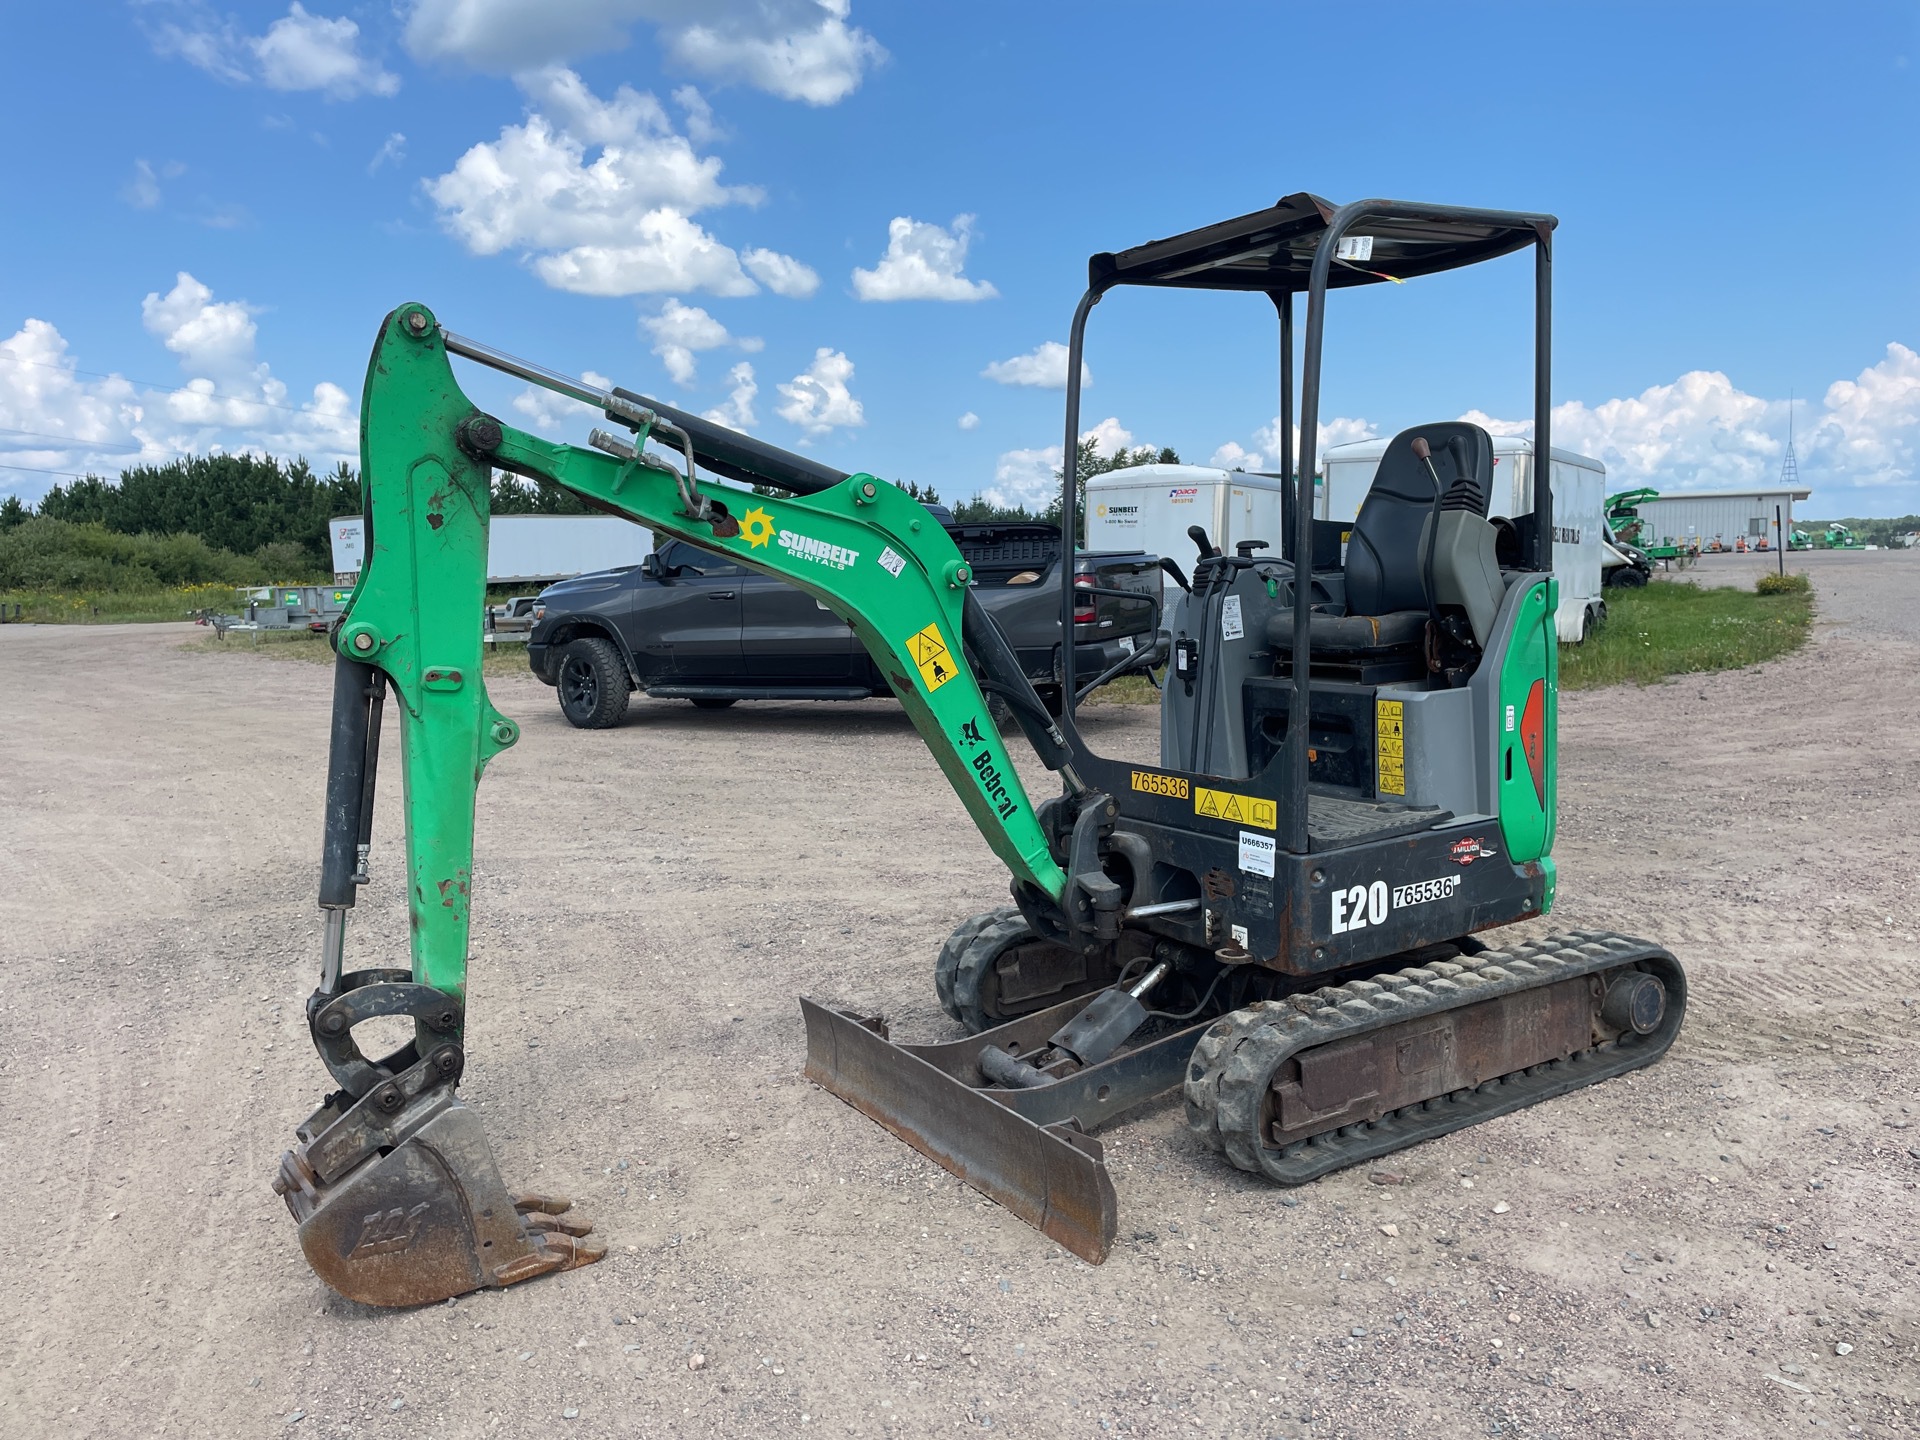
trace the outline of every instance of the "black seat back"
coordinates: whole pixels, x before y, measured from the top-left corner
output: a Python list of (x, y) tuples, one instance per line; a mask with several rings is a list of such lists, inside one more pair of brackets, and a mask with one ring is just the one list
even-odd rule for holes
[(1428, 610), (1420, 542), (1422, 528), (1434, 508), (1434, 481), (1426, 462), (1415, 457), (1412, 447), (1415, 438), (1425, 438), (1444, 494), (1463, 476), (1471, 479), (1477, 492), (1477, 504), (1468, 506), (1484, 519), (1492, 486), (1493, 450), (1491, 437), (1478, 425), (1459, 421), (1420, 425), (1398, 433), (1386, 448), (1349, 539), (1345, 568), (1346, 605), (1350, 615), (1378, 616), (1404, 610)]

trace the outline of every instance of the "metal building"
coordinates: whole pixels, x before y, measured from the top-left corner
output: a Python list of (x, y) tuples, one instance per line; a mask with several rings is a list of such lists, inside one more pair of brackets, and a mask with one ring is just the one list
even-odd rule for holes
[(1757, 489), (1683, 493), (1663, 493), (1657, 498), (1638, 502), (1635, 508), (1643, 523), (1636, 543), (1642, 546), (1684, 545), (1695, 541), (1705, 548), (1717, 540), (1730, 550), (1742, 539), (1750, 549), (1763, 539), (1770, 549), (1779, 547), (1793, 527), (1792, 503), (1809, 498), (1809, 488), (1761, 487)]

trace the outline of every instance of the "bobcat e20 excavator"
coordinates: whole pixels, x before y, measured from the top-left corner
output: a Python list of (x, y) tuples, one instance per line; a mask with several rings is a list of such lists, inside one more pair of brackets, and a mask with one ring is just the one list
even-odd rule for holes
[[(1586, 932), (1488, 947), (1486, 932), (1547, 913), (1554, 897), (1556, 665), (1551, 496), (1545, 468), (1534, 473), (1532, 513), (1497, 526), (1486, 519), (1493, 453), (1486, 432), (1460, 421), (1417, 426), (1395, 437), (1351, 526), (1315, 521), (1311, 501), (1327, 290), (1422, 276), (1533, 248), (1536, 279), (1535, 454), (1549, 453), (1550, 216), (1368, 200), (1340, 208), (1299, 193), (1272, 208), (1121, 253), (1097, 255), (1070, 333), (1065, 445), (1075, 450), (1085, 323), (1108, 290), (1137, 285), (1256, 292), (1274, 303), (1280, 327), (1282, 472), (1294, 479), (1282, 535), (1222, 555), (1203, 533), (1155, 642), (1167, 667), (1158, 766), (1095, 755), (1074, 722), (1074, 645), (1061, 647), (1066, 713), (1052, 717), (970, 590), (969, 567), (943, 528), (893, 483), (838, 472), (621, 390), (600, 392), (451, 334), (421, 305), (403, 305), (381, 324), (361, 406), (367, 561), (339, 626), (322, 869), (323, 955), (308, 1025), (338, 1088), (303, 1125), (277, 1176), (313, 1268), (342, 1295), (380, 1305), (420, 1304), (589, 1262), (605, 1251), (559, 1197), (508, 1191), (476, 1117), (460, 1101), (474, 802), (481, 771), (519, 736), (481, 684), (481, 628), (491, 473), (508, 470), (792, 582), (850, 623), (1011, 878), (1011, 905), (960, 924), (936, 961), (938, 998), (971, 1038), (934, 1045), (894, 1044), (882, 1022), (803, 999), (809, 1076), (1090, 1262), (1104, 1259), (1116, 1228), (1116, 1198), (1092, 1131), (1155, 1096), (1181, 1091), (1189, 1126), (1232, 1165), (1291, 1185), (1652, 1062), (1670, 1046), (1685, 1012), (1686, 978), (1671, 954), (1640, 939)], [(345, 920), (367, 871), (379, 729), (388, 697), (402, 727), (411, 969), (345, 970)], [(477, 409), (456, 384), (449, 356), (462, 356), (591, 404), (627, 435), (595, 430), (584, 449), (519, 432)], [(1061, 789), (1036, 805), (1010, 761), (989, 697), (1003, 704)], [(354, 1027), (377, 1016), (410, 1018), (415, 1039), (380, 1059), (361, 1053)], [(1306, 294), (1298, 465), (1292, 453), (1294, 298)], [(1071, 546), (1078, 495), (1066, 475), (1062, 551)], [(1077, 607), (1072, 566), (1061, 566), (1063, 623)], [(777, 487), (763, 496), (711, 477)]]

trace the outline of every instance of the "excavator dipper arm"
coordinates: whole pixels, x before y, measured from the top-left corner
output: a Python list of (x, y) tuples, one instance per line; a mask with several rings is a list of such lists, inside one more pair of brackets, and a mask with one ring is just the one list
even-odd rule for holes
[[(385, 318), (371, 358), (362, 403), (362, 481), (368, 529), (364, 569), (333, 639), (337, 655), (322, 872), (322, 977), (307, 1009), (314, 1042), (340, 1088), (304, 1123), (274, 1182), (299, 1223), (303, 1250), (317, 1274), (346, 1297), (377, 1305), (414, 1305), (586, 1263), (605, 1253), (561, 1197), (508, 1192), (477, 1119), (454, 1095), (462, 1068), (476, 786), (488, 763), (518, 740), (518, 726), (491, 704), (481, 674), (491, 472), (506, 469), (568, 490), (590, 506), (730, 556), (800, 587), (846, 621), (867, 648), (989, 844), (1022, 883), (1057, 902), (1069, 887), (994, 723), (965, 645), (1010, 698), (1041, 755), (1075, 787), (1065, 745), (976, 604), (969, 604), (970, 569), (943, 528), (899, 487), (859, 473), (810, 496), (765, 495), (699, 480), (687, 432), (626, 397), (593, 392), (462, 342), (460, 352), (574, 396), (592, 395), (634, 440), (595, 434), (596, 451), (548, 441), (501, 424), (467, 399), (451, 371), (448, 337), (424, 306), (405, 305)], [(366, 871), (382, 713), (393, 698), (403, 755), (411, 969), (345, 969), (347, 916)], [(399, 1016), (413, 1020), (415, 1040), (381, 1059), (362, 1054), (352, 1032), (363, 1020)], [(645, 451), (647, 440), (679, 442), (680, 468)]]

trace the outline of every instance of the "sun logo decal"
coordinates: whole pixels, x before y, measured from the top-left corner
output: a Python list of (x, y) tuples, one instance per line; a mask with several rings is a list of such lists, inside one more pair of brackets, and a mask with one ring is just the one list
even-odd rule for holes
[(763, 548), (772, 538), (775, 532), (774, 523), (764, 508), (754, 507), (746, 512), (741, 522), (741, 537), (753, 548)]

